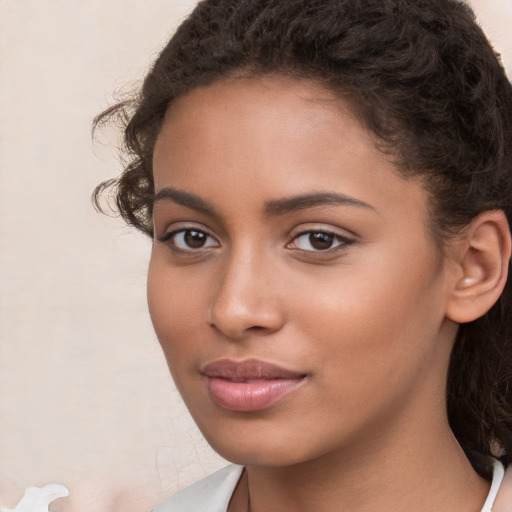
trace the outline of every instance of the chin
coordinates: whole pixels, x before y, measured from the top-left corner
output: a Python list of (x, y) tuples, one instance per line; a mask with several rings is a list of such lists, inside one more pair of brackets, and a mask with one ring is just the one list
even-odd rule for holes
[(315, 458), (319, 455), (314, 453), (314, 447), (307, 448), (307, 441), (294, 440), (285, 434), (281, 435), (252, 430), (252, 434), (246, 431), (242, 433), (238, 433), (231, 431), (225, 431), (220, 434), (203, 431), (203, 435), (213, 450), (225, 459), (237, 465), (257, 467), (284, 467), (294, 465)]
[(277, 451), (274, 449), (254, 449), (239, 445), (235, 446), (231, 445), (228, 447), (223, 447), (211, 446), (215, 451), (225, 459), (232, 463), (246, 467), (285, 467), (294, 465), (303, 461), (296, 453), (292, 454), (285, 451)]

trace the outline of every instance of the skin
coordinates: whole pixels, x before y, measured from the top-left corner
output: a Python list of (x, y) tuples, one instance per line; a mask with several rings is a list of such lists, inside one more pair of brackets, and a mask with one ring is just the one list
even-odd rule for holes
[[(149, 269), (148, 296), (151, 317), (177, 387), (207, 441), (225, 458), (247, 467), (229, 510), (246, 510), (249, 488), (252, 512), (288, 510), (325, 512), (330, 511), (479, 511), (490, 487), (473, 470), (450, 431), (445, 410), (446, 371), (458, 325), (447, 317), (454, 284), (461, 274), (447, 251), (440, 252), (428, 225), (429, 197), (419, 181), (403, 179), (344, 103), (315, 83), (269, 76), (262, 78), (227, 80), (193, 91), (176, 101), (168, 112), (154, 151), (154, 175), (157, 198), (154, 208), (155, 240)], [(201, 369), (206, 363), (225, 358), (237, 361), (255, 358), (307, 375), (300, 387), (271, 407), (255, 412), (229, 411), (213, 402)], [(309, 232), (335, 234), (332, 249), (318, 250), (310, 244)], [(342, 203), (323, 200), (317, 205), (299, 198), (311, 193), (334, 193), (352, 199)], [(202, 247), (190, 247), (184, 235), (195, 229), (204, 233)]]

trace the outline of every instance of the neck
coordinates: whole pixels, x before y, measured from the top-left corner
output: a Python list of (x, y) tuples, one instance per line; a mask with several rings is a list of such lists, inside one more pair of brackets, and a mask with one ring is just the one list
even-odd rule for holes
[[(390, 432), (381, 432), (374, 438), (374, 442), (363, 445), (351, 442), (351, 447), (308, 462), (280, 468), (258, 467), (248, 468), (245, 496), (250, 495), (251, 512), (275, 512), (283, 510), (327, 512), (411, 512), (432, 512), (479, 511), (489, 490), (489, 484), (476, 474), (451, 432), (446, 421), (443, 426), (431, 429), (428, 437), (423, 430), (418, 436), (407, 436), (407, 440), (400, 429)], [(243, 512), (248, 508), (244, 504)]]

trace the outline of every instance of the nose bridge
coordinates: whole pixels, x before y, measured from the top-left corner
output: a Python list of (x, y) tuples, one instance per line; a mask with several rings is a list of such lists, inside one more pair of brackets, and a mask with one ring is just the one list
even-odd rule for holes
[(270, 257), (262, 251), (254, 250), (248, 242), (232, 249), (226, 259), (217, 281), (217, 288), (212, 301), (209, 322), (228, 337), (234, 339), (242, 337), (250, 331), (263, 331), (270, 332), (278, 329), (282, 322), (282, 316), (273, 284), (276, 269)]

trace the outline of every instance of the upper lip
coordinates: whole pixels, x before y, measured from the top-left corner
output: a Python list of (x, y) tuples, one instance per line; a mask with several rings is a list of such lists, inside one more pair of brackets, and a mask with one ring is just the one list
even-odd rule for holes
[(204, 365), (201, 369), (201, 373), (208, 377), (221, 378), (231, 380), (253, 380), (292, 379), (298, 379), (304, 377), (306, 374), (286, 369), (274, 364), (255, 359), (244, 360), (239, 362), (227, 359), (221, 359)]

